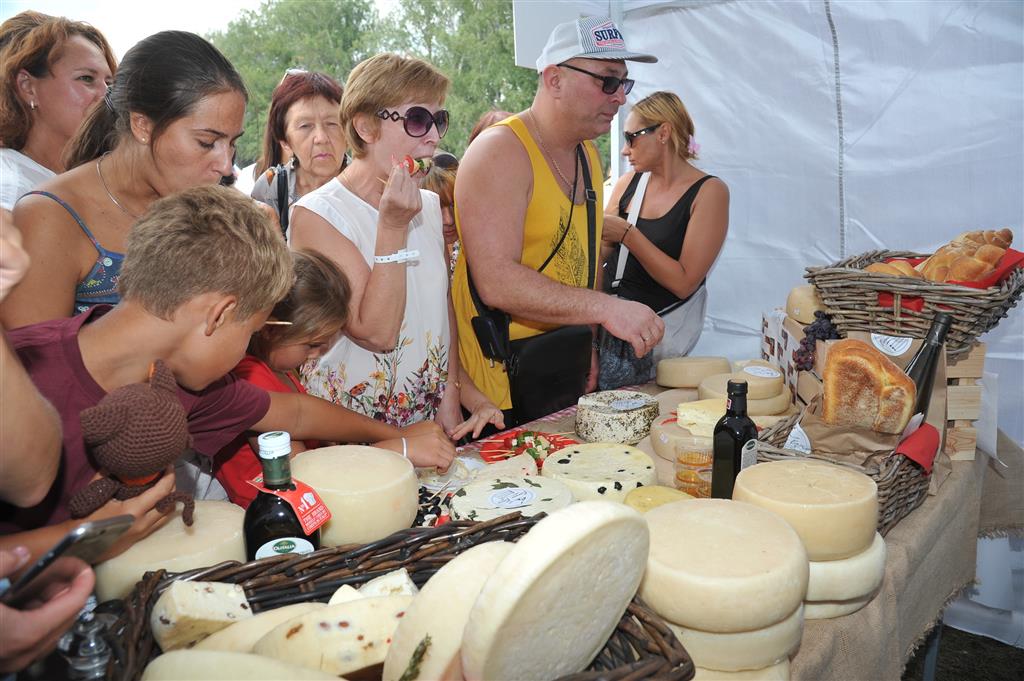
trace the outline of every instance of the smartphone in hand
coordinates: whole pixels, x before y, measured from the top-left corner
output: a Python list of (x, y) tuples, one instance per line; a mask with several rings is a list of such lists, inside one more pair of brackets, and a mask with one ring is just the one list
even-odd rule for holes
[(100, 520), (84, 522), (70, 531), (60, 541), (29, 568), (0, 597), (0, 603), (12, 607), (19, 607), (40, 596), (51, 583), (66, 576), (66, 569), (61, 570), (61, 558), (77, 558), (89, 565), (94, 564), (133, 524), (135, 518), (129, 514)]

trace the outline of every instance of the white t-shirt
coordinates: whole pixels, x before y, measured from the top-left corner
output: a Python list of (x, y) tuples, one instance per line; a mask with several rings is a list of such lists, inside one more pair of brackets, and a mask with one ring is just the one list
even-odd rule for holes
[(0, 207), (9, 210), (13, 210), (14, 205), (20, 197), (40, 184), (56, 175), (53, 171), (43, 166), (27, 156), (16, 150), (8, 148), (0, 148)]
[[(448, 309), (448, 266), (442, 232), (442, 223), (438, 195), (421, 189), (423, 209), (410, 223), (406, 249), (419, 251), (418, 259), (406, 263), (406, 305), (397, 349), (381, 354), (370, 352), (344, 336), (319, 359), (304, 366), (300, 372), (307, 392), (398, 427), (434, 418), (446, 384), (451, 342)], [(321, 187), (301, 197), (296, 203), (325, 219), (343, 236), (354, 244), (372, 270), (377, 232), (378, 211), (349, 190), (335, 177)]]

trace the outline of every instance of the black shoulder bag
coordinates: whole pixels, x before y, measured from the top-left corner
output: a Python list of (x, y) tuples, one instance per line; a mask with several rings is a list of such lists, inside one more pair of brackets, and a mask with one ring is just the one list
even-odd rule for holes
[[(480, 298), (467, 267), (470, 293), (478, 313), (472, 320), (472, 325), (485, 357), (505, 364), (509, 380), (514, 424), (505, 424), (510, 427), (533, 420), (573, 405), (583, 393), (591, 364), (592, 333), (589, 325), (564, 326), (533, 337), (509, 341), (510, 316), (503, 311), (487, 307)], [(596, 195), (592, 188), (589, 163), (582, 145), (578, 145), (569, 220), (556, 246), (538, 270), (542, 272), (558, 252), (572, 226), (572, 212), (575, 205), (575, 190), (578, 173), (582, 167), (587, 212), (589, 262), (587, 287), (593, 289), (596, 269)]]

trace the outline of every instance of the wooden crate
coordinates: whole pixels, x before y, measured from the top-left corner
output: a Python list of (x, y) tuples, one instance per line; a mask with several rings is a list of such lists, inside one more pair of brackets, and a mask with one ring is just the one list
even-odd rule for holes
[(974, 422), (980, 417), (982, 387), (979, 382), (983, 375), (986, 347), (985, 343), (977, 343), (968, 354), (955, 363), (951, 362), (946, 366), (947, 384), (947, 418), (944, 442), (944, 451), (953, 460), (971, 460), (975, 459), (977, 433)]

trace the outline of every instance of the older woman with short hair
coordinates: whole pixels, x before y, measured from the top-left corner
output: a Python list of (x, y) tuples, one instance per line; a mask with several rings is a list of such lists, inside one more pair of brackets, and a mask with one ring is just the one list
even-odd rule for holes
[(458, 409), (462, 398), (459, 382), (447, 378), (459, 376), (448, 292), (448, 272), (438, 195), (420, 190), (418, 177), (412, 176), (402, 160), (432, 157), (448, 126), (448, 113), (442, 107), (450, 80), (426, 61), (383, 53), (359, 63), (349, 75), (340, 106), (340, 118), (353, 159), (338, 176), (296, 202), (288, 235), (292, 248), (316, 250), (334, 261), (348, 276), (352, 289), (350, 317), (343, 336), (319, 359), (302, 371), (307, 391), (398, 427), (434, 418), (456, 439), (470, 432), (478, 433), (489, 421), (502, 424), (500, 411), (485, 399), (477, 404), (463, 404), (473, 415), (463, 423)]

